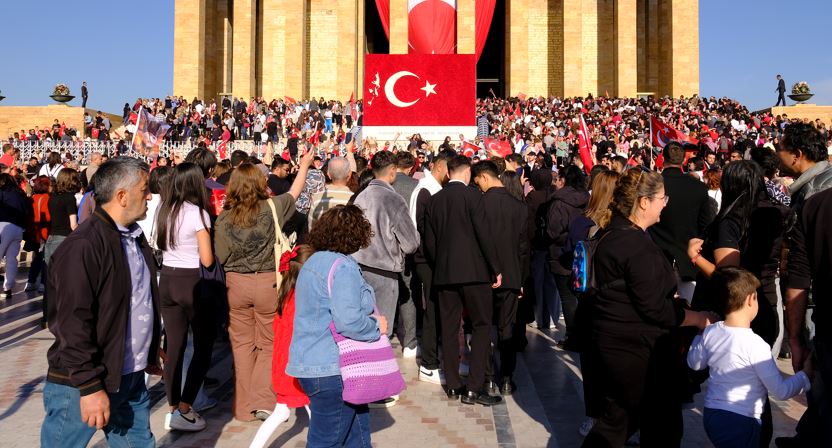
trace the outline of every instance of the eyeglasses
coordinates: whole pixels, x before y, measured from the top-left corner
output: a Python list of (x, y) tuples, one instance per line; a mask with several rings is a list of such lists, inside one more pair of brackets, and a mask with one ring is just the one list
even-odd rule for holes
[(664, 195), (666, 196), (658, 197), (651, 197), (651, 199), (663, 200), (663, 204), (665, 207), (668, 203), (670, 199), (670, 196), (668, 195)]

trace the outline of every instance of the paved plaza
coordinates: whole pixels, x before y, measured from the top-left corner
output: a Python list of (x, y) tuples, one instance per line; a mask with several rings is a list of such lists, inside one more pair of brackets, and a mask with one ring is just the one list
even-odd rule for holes
[[(417, 366), (413, 360), (398, 360), (408, 386), (397, 406), (384, 410), (373, 410), (371, 414), (373, 446), (402, 448), (413, 447), (577, 447), (582, 441), (577, 429), (583, 418), (583, 398), (578, 356), (556, 347), (559, 332), (531, 330), (527, 332), (530, 346), (519, 356), (516, 376), (517, 392), (502, 404), (491, 408), (464, 405), (447, 400), (439, 386), (416, 381)], [(0, 445), (6, 448), (39, 446), (39, 431), (43, 416), (42, 392), (47, 369), (46, 352), (53, 339), (49, 332), (40, 329), (41, 295), (23, 292), (25, 269), (22, 269), (14, 297), (0, 305)], [(166, 406), (162, 385), (155, 378), (152, 390), (152, 429), (160, 447), (247, 447), (261, 422), (242, 423), (233, 420), (230, 407), (233, 390), (232, 359), (227, 344), (217, 343), (214, 352), (214, 364), (208, 376), (219, 379), (217, 385), (206, 390), (209, 395), (219, 400), (218, 406), (203, 413), (208, 425), (207, 429), (198, 433), (167, 432), (162, 428)], [(775, 436), (791, 435), (796, 421), (805, 409), (805, 399), (800, 397), (783, 402), (773, 401)], [(304, 410), (278, 428), (269, 446), (304, 447), (308, 421)], [(701, 424), (702, 398), (700, 394), (695, 405), (686, 410), (684, 447), (710, 447)], [(100, 431), (90, 445), (96, 447), (106, 447), (103, 435)], [(792, 372), (788, 362), (780, 362), (781, 370)]]

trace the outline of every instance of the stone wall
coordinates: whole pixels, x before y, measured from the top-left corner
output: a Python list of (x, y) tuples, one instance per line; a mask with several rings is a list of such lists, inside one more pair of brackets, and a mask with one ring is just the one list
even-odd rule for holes
[[(361, 98), (365, 52), (364, 8), (376, 6), (364, 0), (340, 0), (336, 2), (318, 0), (176, 0), (174, 46), (174, 94), (189, 97), (213, 98), (220, 92), (242, 97), (263, 96), (268, 99), (290, 96), (296, 99), (322, 96), (346, 101), (352, 92)], [(506, 70), (505, 91), (509, 94), (583, 96), (587, 94), (633, 96), (638, 92), (689, 96), (699, 91), (698, 0), (506, 0), (506, 10), (494, 13), (506, 15)], [(390, 54), (403, 54), (408, 52), (407, 0), (390, 0)], [(457, 0), (457, 48), (460, 53), (473, 53), (475, 44), (475, 0)]]
[(821, 106), (813, 104), (797, 104), (790, 106), (785, 106), (772, 107), (771, 110), (774, 115), (786, 115), (790, 118), (796, 118), (814, 120), (819, 118), (828, 126), (832, 126), (832, 106)]
[[(68, 106), (61, 103), (47, 106), (0, 106), (0, 138), (5, 139), (14, 133), (23, 130), (51, 128), (56, 118), (61, 123), (65, 123), (68, 128), (75, 128), (81, 133), (83, 129), (83, 119), (85, 110), (94, 116), (97, 110)], [(111, 121), (112, 129), (116, 129), (121, 125), (122, 119), (120, 115), (105, 113)]]

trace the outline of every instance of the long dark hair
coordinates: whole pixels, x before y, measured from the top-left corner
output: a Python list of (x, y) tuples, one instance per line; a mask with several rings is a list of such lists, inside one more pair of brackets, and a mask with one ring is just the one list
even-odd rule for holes
[[(172, 178), (161, 192), (162, 201), (156, 218), (157, 240), (157, 247), (161, 250), (175, 249), (176, 245), (176, 232), (180, 210), (185, 202), (195, 205), (201, 210), (207, 211), (209, 202), (201, 168), (190, 162), (178, 164), (174, 169)], [(201, 213), (200, 219), (203, 219), (203, 224), (208, 227)]]
[(747, 232), (752, 212), (758, 207), (760, 200), (766, 197), (766, 192), (762, 170), (755, 162), (743, 160), (732, 162), (725, 167), (722, 172), (720, 187), (722, 194), (722, 206), (714, 221), (715, 225), (726, 219), (733, 220), (739, 225), (743, 236)]

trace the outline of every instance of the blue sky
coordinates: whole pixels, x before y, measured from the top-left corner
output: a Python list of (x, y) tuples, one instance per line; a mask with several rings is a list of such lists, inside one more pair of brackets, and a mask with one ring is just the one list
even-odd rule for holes
[[(48, 96), (57, 82), (67, 83), (78, 98), (71, 104), (80, 106), (80, 85), (86, 79), (90, 89), (89, 107), (119, 113), (125, 102), (133, 102), (138, 96), (164, 96), (172, 91), (173, 27), (173, 0), (117, 1), (91, 0), (80, 2), (49, 0), (2, 0), (0, 4), (0, 53), (4, 62), (0, 70), (0, 89), (6, 98), (1, 105), (44, 105), (53, 103)], [(795, 81), (808, 81), (815, 92), (814, 103), (832, 105), (832, 40), (826, 27), (832, 14), (832, 0), (700, 0), (700, 77), (701, 95), (729, 96), (738, 99), (753, 109), (765, 107), (775, 102), (775, 74), (782, 73), (789, 87)]]

